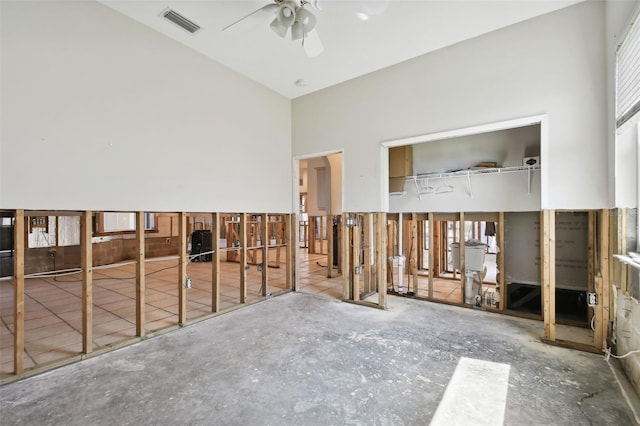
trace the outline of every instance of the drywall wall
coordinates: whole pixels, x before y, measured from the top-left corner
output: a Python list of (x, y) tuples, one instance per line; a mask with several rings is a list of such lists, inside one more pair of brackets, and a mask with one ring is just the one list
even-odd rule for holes
[(282, 188), (292, 188), (290, 101), (272, 91), (100, 4), (93, 2), (44, 1), (40, 2), (1, 2), (1, 53), (2, 67), (0, 173), (0, 208), (148, 211), (229, 211), (290, 212), (292, 208), (291, 194)]
[[(548, 116), (548, 147), (541, 152), (544, 172), (540, 205), (545, 208), (568, 209), (604, 208), (608, 202), (607, 172), (605, 59), (604, 36), (604, 3), (586, 2), (466, 41), (292, 101), (293, 131), (293, 156), (302, 156), (343, 149), (345, 211), (378, 211), (384, 208), (386, 195), (382, 191), (385, 163), (381, 159), (381, 142), (543, 114)], [(422, 203), (421, 211), (434, 211), (440, 199)]]
[[(581, 291), (587, 291), (588, 284), (588, 212), (557, 212), (555, 216), (555, 288)], [(505, 213), (505, 240), (504, 244), (505, 268), (505, 280), (507, 284), (514, 283), (540, 285), (540, 212)]]
[(444, 139), (415, 144), (412, 148), (413, 156), (413, 174), (417, 175), (425, 173), (440, 173), (454, 170), (467, 169), (475, 166), (481, 162), (494, 162), (499, 167), (522, 166), (524, 157), (540, 156), (540, 125), (534, 125), (448, 139)]

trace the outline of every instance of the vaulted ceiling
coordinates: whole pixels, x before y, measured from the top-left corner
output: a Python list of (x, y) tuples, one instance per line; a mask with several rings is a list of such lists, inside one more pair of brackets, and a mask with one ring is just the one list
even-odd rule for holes
[[(313, 57), (307, 56), (300, 40), (292, 41), (290, 35), (283, 39), (274, 33), (269, 26), (274, 17), (273, 12), (256, 14), (225, 31), (224, 27), (268, 4), (274, 0), (226, 0), (171, 1), (99, 0), (105, 5), (195, 50), (289, 98), (295, 98), (410, 59), (509, 25), (577, 3), (582, 0), (449, 0), (445, 1), (427, 0), (361, 0), (357, 1), (317, 0), (305, 6), (317, 17), (316, 31), (324, 48), (322, 53)], [(202, 28), (195, 33), (191, 34), (163, 17), (163, 13), (169, 7)]]

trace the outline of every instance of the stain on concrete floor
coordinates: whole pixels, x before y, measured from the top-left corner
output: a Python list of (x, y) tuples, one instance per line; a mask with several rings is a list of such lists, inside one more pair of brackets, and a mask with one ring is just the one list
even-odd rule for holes
[[(634, 415), (622, 394), (612, 372), (602, 356), (546, 345), (538, 341), (542, 323), (403, 298), (390, 298), (387, 312), (306, 294), (292, 293), (260, 303), (112, 352), (27, 379), (0, 387), (0, 424), (5, 425), (163, 425), (167, 424), (238, 425), (422, 425), (429, 424), (461, 357), (508, 364), (510, 368), (504, 425), (636, 425)], [(479, 397), (487, 416), (499, 408)], [(480, 418), (469, 417), (467, 425), (483, 423)]]

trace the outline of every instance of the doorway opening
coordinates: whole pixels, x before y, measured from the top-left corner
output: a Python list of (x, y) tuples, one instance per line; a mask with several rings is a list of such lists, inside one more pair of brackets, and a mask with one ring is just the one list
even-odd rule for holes
[(297, 290), (304, 292), (332, 298), (343, 298), (344, 286), (342, 278), (341, 247), (342, 230), (340, 225), (342, 210), (342, 153), (338, 152), (299, 160), (298, 202), (299, 206), (298, 223)]

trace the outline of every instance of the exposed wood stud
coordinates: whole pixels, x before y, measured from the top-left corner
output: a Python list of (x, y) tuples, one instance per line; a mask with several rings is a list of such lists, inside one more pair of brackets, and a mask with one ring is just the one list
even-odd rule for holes
[(137, 212), (136, 215), (136, 296), (136, 336), (141, 337), (145, 336), (145, 308), (146, 304), (145, 297), (146, 290), (145, 263), (145, 216), (144, 212)]
[(386, 254), (387, 240), (387, 220), (386, 213), (380, 212), (375, 214), (374, 222), (375, 226), (376, 241), (375, 245), (376, 261), (376, 270), (378, 299), (378, 303), (381, 308), (386, 309), (387, 307), (387, 283), (386, 279), (387, 275), (387, 258)]
[(433, 299), (434, 276), (435, 264), (435, 253), (434, 255), (435, 237), (434, 215), (431, 211), (428, 216), (429, 238), (429, 254), (428, 258), (429, 264), (428, 287), (428, 298)]
[(320, 247), (319, 254), (324, 254), (324, 221), (323, 221), (325, 217), (323, 216), (319, 216), (318, 218), (319, 224), (319, 228), (318, 232), (320, 243)]
[(350, 231), (346, 224), (347, 220), (349, 216), (347, 213), (343, 213), (342, 222), (342, 256), (343, 262), (342, 266), (343, 272), (343, 299), (349, 299), (350, 293), (350, 279), (352, 272), (352, 266), (349, 258), (351, 254), (350, 245)]
[(414, 212), (411, 217), (411, 239), (409, 267), (411, 268), (412, 275), (413, 281), (411, 289), (414, 293), (415, 296), (418, 296), (418, 257), (417, 253), (418, 249), (418, 234), (417, 217)]
[(268, 280), (269, 258), (269, 246), (270, 242), (269, 235), (269, 216), (263, 213), (261, 217), (260, 238), (262, 246), (262, 278), (261, 295), (265, 297), (269, 294), (268, 289)]
[(505, 252), (504, 248), (505, 238), (504, 232), (505, 228), (504, 218), (505, 218), (504, 212), (500, 212), (498, 220), (497, 243), (499, 249), (497, 257), (497, 264), (499, 272), (499, 279), (497, 283), (500, 289), (499, 298), (499, 310), (505, 310), (506, 308), (507, 291), (505, 281), (505, 267), (504, 256)]
[(246, 303), (247, 295), (247, 213), (240, 213), (240, 233), (239, 237), (240, 241), (240, 303), (242, 304)]
[(308, 254), (316, 254), (316, 236), (315, 238), (316, 230), (316, 216), (308, 216)]
[(284, 216), (285, 218), (285, 231), (286, 253), (286, 288), (290, 290), (297, 291), (298, 287), (295, 271), (296, 269), (296, 257), (298, 234), (296, 216), (293, 214), (288, 214)]
[(212, 290), (212, 312), (218, 312), (220, 308), (220, 240), (221, 218), (220, 213), (213, 213), (212, 216)]
[[(587, 249), (587, 260), (588, 268), (587, 277), (588, 281), (587, 286), (587, 291), (591, 292), (595, 292), (595, 282), (597, 261), (595, 254), (595, 246), (597, 238), (596, 231), (597, 211), (588, 211), (588, 226)], [(594, 308), (590, 307), (588, 309), (588, 319), (591, 321), (595, 312)]]
[(14, 257), (14, 277), (15, 281), (14, 296), (14, 374), (21, 374), (24, 370), (24, 349), (25, 335), (24, 322), (25, 316), (24, 293), (24, 267), (25, 245), (24, 241), (25, 229), (25, 215), (24, 210), (16, 210), (14, 221), (14, 246), (15, 250)]
[(541, 231), (540, 239), (541, 259), (541, 279), (543, 303), (543, 314), (545, 339), (549, 341), (556, 341), (555, 302), (555, 210), (545, 210), (540, 213)]
[(357, 266), (361, 266), (360, 261), (360, 235), (361, 230), (359, 224), (358, 216), (356, 216), (356, 225), (352, 227), (351, 262), (350, 276), (351, 286), (351, 300), (357, 301), (360, 300), (360, 275), (356, 273), (355, 269)]
[[(601, 294), (598, 298), (598, 304), (602, 306), (602, 318), (599, 325), (601, 328), (601, 341), (599, 349), (603, 349), (607, 347), (608, 331), (610, 316), (610, 287), (609, 264), (609, 224), (610, 210), (603, 209), (600, 213), (601, 219), (601, 225), (599, 230), (600, 248), (600, 257), (601, 287)], [(598, 327), (597, 322), (595, 327)]]
[(328, 244), (327, 263), (327, 277), (330, 278), (332, 277), (334, 258), (334, 252), (333, 248), (334, 244), (334, 238), (333, 234), (334, 226), (333, 224), (334, 216), (330, 214), (327, 218), (327, 230), (328, 228), (327, 235)]
[(371, 213), (363, 214), (364, 243), (363, 252), (364, 253), (363, 260), (364, 288), (364, 293), (368, 294), (372, 292), (372, 269), (371, 248), (374, 246), (372, 230), (373, 232), (373, 216)]
[(93, 266), (92, 249), (92, 211), (84, 211), (81, 217), (80, 224), (81, 261), (82, 275), (82, 330), (83, 328), (82, 352), (86, 354), (91, 353), (93, 349), (93, 319), (92, 270)]
[(460, 274), (461, 298), (460, 303), (464, 304), (465, 300), (465, 282), (466, 278), (465, 269), (465, 239), (466, 235), (465, 230), (465, 213), (460, 211), (459, 216), (460, 226), (459, 249), (459, 258)]
[(178, 298), (179, 305), (178, 308), (178, 323), (181, 325), (185, 325), (187, 318), (187, 297), (186, 293), (187, 273), (187, 264), (188, 260), (187, 249), (187, 212), (179, 212), (179, 259)]

